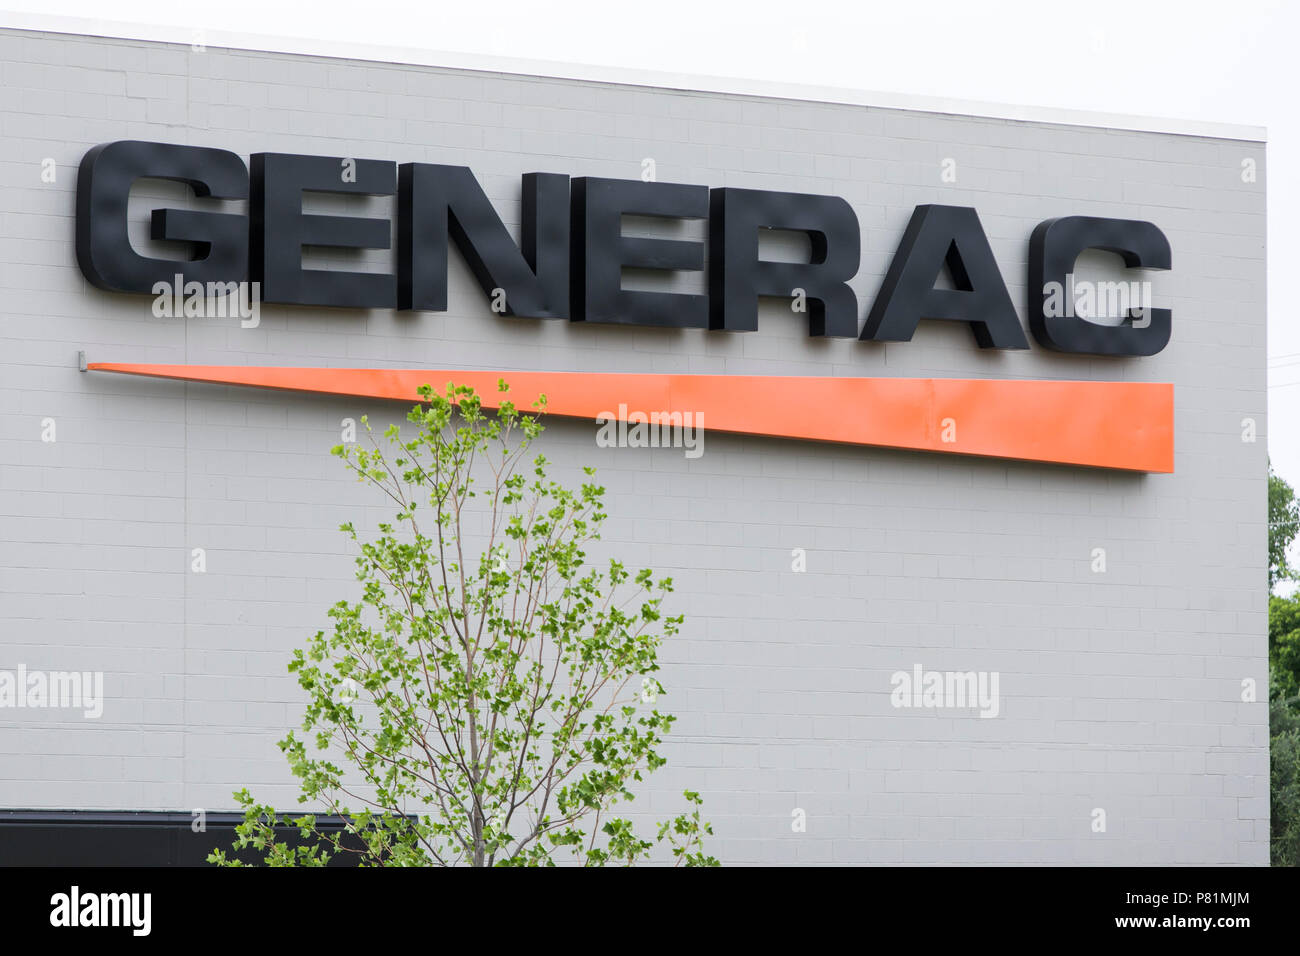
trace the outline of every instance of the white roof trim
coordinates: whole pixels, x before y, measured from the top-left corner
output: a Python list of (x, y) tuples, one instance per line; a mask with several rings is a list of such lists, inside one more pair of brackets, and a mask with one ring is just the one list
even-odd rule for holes
[(1034, 122), (1259, 142), (1267, 141), (1266, 127), (1184, 119), (1162, 118), (1058, 108), (987, 103), (939, 97), (898, 94), (725, 77), (695, 75), (529, 59), (437, 51), (319, 39), (283, 37), (203, 29), (201, 33), (188, 27), (129, 23), (105, 20), (0, 11), (0, 29), (69, 34), (190, 45), (200, 37), (207, 47), (318, 56), (345, 59), (673, 89), (864, 106)]

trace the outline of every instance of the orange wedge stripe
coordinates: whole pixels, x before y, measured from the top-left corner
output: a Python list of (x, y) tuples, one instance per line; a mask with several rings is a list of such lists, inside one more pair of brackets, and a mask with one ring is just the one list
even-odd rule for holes
[(494, 408), (501, 397), (496, 385), (502, 377), (511, 385), (510, 398), (527, 408), (539, 394), (547, 395), (547, 414), (587, 419), (626, 419), (628, 413), (693, 413), (705, 430), (1165, 473), (1173, 472), (1173, 384), (1156, 383), (975, 379), (932, 379), (496, 371), (445, 369), (363, 369), (91, 363), (87, 369), (179, 380), (416, 402), (418, 386), (429, 384), (439, 391), (449, 382), (473, 387), (486, 407)]

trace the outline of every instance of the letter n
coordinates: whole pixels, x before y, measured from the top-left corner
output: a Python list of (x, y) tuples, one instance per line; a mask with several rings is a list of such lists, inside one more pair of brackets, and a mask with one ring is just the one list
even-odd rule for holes
[(561, 174), (526, 173), (522, 178), (521, 246), (516, 244), (469, 167), (423, 164), (404, 164), (399, 167), (398, 308), (445, 312), (448, 299), (448, 240), (454, 240), (483, 291), (492, 299), (497, 289), (504, 291), (505, 314), (537, 318), (569, 318), (569, 178)]

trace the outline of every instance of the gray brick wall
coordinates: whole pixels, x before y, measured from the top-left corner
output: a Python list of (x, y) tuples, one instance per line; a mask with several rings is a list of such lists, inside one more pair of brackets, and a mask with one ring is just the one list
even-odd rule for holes
[[(597, 449), (591, 423), (552, 421), (544, 446), (563, 473), (596, 464), (611, 498), (608, 550), (675, 575), (685, 631), (665, 649), (667, 704), (680, 718), (662, 770), (634, 806), (648, 818), (677, 813), (683, 786), (703, 790), (719, 857), (730, 863), (1267, 863), (1268, 705), (1241, 702), (1243, 679), (1254, 678), (1266, 699), (1264, 145), (1255, 143), (281, 55), (3, 31), (0, 46), (0, 668), (104, 670), (108, 700), (100, 721), (71, 720), (65, 711), (0, 711), (0, 807), (226, 809), (238, 785), (288, 805), (290, 779), (274, 742), (299, 719), (302, 699), (284, 664), (352, 585), (351, 555), (337, 523), (373, 524), (385, 513), (326, 456), (344, 417), (399, 418), (398, 406), (78, 373), (76, 351), (95, 361), (1144, 380), (1176, 383), (1176, 473), (1143, 475), (708, 434), (701, 459), (670, 450)], [(89, 288), (74, 263), (75, 168), (89, 146), (129, 138), (262, 150), (470, 165), (513, 227), (523, 171), (636, 178), (650, 156), (660, 180), (843, 195), (863, 225), (863, 265), (854, 283), (864, 316), (915, 203), (976, 205), (1022, 319), (1028, 233), (1040, 219), (1071, 213), (1153, 220), (1171, 239), (1174, 271), (1149, 277), (1175, 317), (1171, 346), (1149, 360), (1107, 360), (1047, 353), (980, 354), (966, 329), (925, 322), (911, 344), (810, 341), (804, 320), (769, 302), (749, 335), (583, 326), (495, 317), (455, 255), (448, 313), (408, 315), (265, 307), (259, 329), (228, 319), (156, 320), (147, 300)], [(929, 669), (999, 671), (1001, 716), (891, 708), (890, 675), (919, 663)], [(194, 547), (207, 549), (207, 574), (188, 573)], [(807, 549), (807, 573), (791, 572), (791, 549)], [(1239, 178), (1245, 157), (1259, 163), (1257, 184)], [(57, 443), (40, 441), (44, 418), (57, 420)], [(1259, 442), (1241, 441), (1245, 417), (1258, 422)], [(1106, 574), (1089, 569), (1096, 547), (1107, 549)], [(1092, 833), (1092, 809), (1106, 810), (1107, 832)], [(957, 161), (957, 183), (940, 181), (945, 158)], [(41, 182), (43, 159), (57, 161), (57, 182)], [(793, 809), (807, 812), (807, 832), (791, 832)], [(370, 268), (391, 268), (389, 254), (371, 253)]]

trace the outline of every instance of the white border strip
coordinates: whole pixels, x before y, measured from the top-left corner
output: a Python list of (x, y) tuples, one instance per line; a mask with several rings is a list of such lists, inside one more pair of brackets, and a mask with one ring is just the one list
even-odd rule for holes
[[(1266, 127), (1184, 119), (1162, 118), (1058, 108), (1002, 104), (747, 79), (672, 73), (616, 67), (373, 45), (321, 39), (284, 37), (203, 29), (201, 35), (207, 47), (292, 54), (594, 82), (895, 109), (1030, 122), (1182, 135), (1265, 143)], [(200, 32), (185, 27), (0, 11), (0, 29), (68, 34), (191, 45)]]

